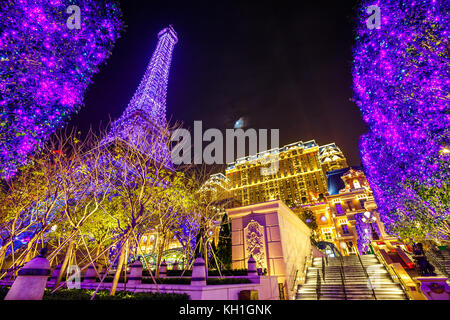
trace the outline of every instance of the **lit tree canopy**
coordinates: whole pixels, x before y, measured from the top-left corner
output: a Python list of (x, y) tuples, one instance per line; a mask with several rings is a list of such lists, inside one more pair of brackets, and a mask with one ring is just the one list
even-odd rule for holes
[[(450, 66), (448, 41), (449, 33), (449, 17), (446, 1), (432, 0), (409, 1), (395, 0), (379, 0), (377, 1), (363, 1), (359, 9), (359, 19), (356, 32), (356, 44), (354, 49), (353, 73), (355, 102), (361, 110), (364, 121), (369, 125), (369, 132), (360, 139), (360, 147), (362, 160), (383, 220), (389, 231), (395, 233), (405, 220), (410, 221), (412, 229), (425, 221), (430, 224), (428, 230), (438, 229), (440, 235), (431, 235), (435, 238), (448, 237), (449, 231), (448, 225), (449, 209), (448, 203), (449, 163), (448, 153), (444, 152), (449, 146), (449, 127), (450, 122), (449, 105)], [(369, 28), (366, 22), (369, 15), (366, 11), (370, 5), (379, 5), (381, 17), (380, 28)], [(429, 202), (425, 196), (428, 194), (425, 190), (442, 190)], [(424, 213), (424, 207), (428, 219), (417, 218)], [(416, 210), (419, 203), (422, 210)], [(417, 203), (413, 207), (411, 201)]]
[[(0, 177), (9, 178), (14, 175), (18, 168), (26, 163), (28, 157), (41, 147), (43, 142), (58, 128), (62, 127), (71, 114), (81, 107), (84, 95), (93, 75), (98, 72), (98, 68), (110, 55), (113, 45), (122, 29), (121, 14), (117, 1), (113, 0), (20, 0), (16, 1), (1, 1), (0, 22), (2, 31), (0, 38), (0, 73), (2, 77), (0, 85)], [(71, 28), (77, 20), (71, 20), (76, 12), (67, 8), (72, 5), (80, 7), (80, 29)]]

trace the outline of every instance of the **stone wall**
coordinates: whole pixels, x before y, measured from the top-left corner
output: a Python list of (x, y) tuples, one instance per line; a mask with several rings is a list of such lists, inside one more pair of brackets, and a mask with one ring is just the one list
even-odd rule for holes
[(277, 276), (279, 283), (283, 284), (286, 297), (292, 298), (295, 291), (295, 280), (296, 272), (300, 273), (303, 269), (306, 259), (311, 253), (310, 235), (311, 231), (282, 201), (278, 200), (226, 210), (232, 222), (232, 267), (238, 269), (247, 268), (247, 262), (251, 254), (255, 258), (258, 268), (266, 269), (269, 276)]

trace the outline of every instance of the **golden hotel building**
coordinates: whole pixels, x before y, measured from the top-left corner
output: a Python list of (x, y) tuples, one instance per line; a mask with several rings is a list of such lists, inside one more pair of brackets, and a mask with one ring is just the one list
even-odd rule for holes
[[(334, 143), (321, 147), (313, 140), (305, 142), (300, 141), (285, 146), (238, 159), (233, 163), (229, 164), (226, 169), (226, 177), (228, 181), (230, 194), (242, 205), (246, 205), (265, 202), (270, 200), (279, 199), (283, 201), (290, 207), (323, 202), (327, 191), (327, 181), (324, 170), (342, 168), (347, 166), (346, 160), (342, 152)], [(266, 175), (262, 174), (263, 169), (269, 167), (267, 160), (269, 156), (278, 160), (278, 170), (272, 174)]]

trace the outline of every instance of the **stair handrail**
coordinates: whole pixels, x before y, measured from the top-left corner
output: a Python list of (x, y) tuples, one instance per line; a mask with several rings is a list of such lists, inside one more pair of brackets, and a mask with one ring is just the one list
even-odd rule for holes
[[(305, 258), (301, 273), (300, 273), (299, 277), (301, 278), (301, 283), (300, 285), (305, 283), (306, 279), (307, 272), (309, 267), (309, 265), (308, 265), (310, 261), (309, 261), (312, 256), (312, 249), (310, 255), (311, 256), (306, 255)], [(297, 274), (296, 272), (296, 277), (294, 281), (293, 288), (295, 288), (296, 283), (298, 288), (299, 283), (296, 281), (298, 273)], [(298, 272), (298, 268), (297, 271)]]
[(312, 255), (312, 251), (310, 255), (311, 256), (306, 255), (305, 258), (301, 274), (302, 279), (305, 280), (306, 280), (306, 277), (307, 271), (309, 267), (308, 262), (309, 264), (309, 259), (311, 259)]
[(293, 280), (293, 282), (291, 291), (294, 291), (295, 289), (296, 284), (297, 286), (297, 279), (298, 271), (300, 270), (296, 269), (295, 274)]
[(324, 257), (322, 257), (322, 278), (324, 282), (326, 282), (325, 277), (325, 264)]
[(450, 276), (448, 272), (447, 272), (445, 268), (440, 262), (437, 257), (436, 253), (435, 253), (431, 251), (424, 252), (427, 259), (431, 260), (432, 264), (438, 269), (448, 278), (450, 278)]
[(362, 262), (362, 260), (359, 254), (357, 254), (359, 261), (364, 271), (364, 273), (366, 277), (367, 278), (372, 291), (372, 294), (375, 300), (378, 300), (375, 292), (374, 287), (370, 278), (365, 267)]
[(343, 266), (343, 259), (341, 255), (339, 256), (340, 260), (340, 270), (342, 286), (343, 287), (344, 299), (347, 300), (347, 297), (345, 285), (345, 276)]
[(321, 288), (321, 281), (320, 277), (319, 270), (317, 270), (316, 279), (316, 294), (317, 300), (320, 300)]

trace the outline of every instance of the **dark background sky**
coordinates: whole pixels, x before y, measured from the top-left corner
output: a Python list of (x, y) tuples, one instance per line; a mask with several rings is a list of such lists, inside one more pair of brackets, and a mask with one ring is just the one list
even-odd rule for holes
[(85, 107), (69, 122), (85, 131), (90, 125), (94, 128), (120, 116), (134, 93), (143, 75), (156, 44), (158, 31), (172, 23), (180, 40), (175, 47), (169, 79), (167, 115), (173, 121), (182, 121), (187, 128), (192, 127), (194, 120), (202, 120), (204, 130), (208, 128), (232, 128), (234, 122), (241, 116), (246, 116), (252, 128), (280, 128), (280, 145), (315, 139), (320, 145), (335, 142), (344, 152), (350, 165), (358, 165), (360, 161), (358, 147), (359, 136), (367, 130), (355, 104), (350, 100), (352, 96), (352, 84), (351, 71), (354, 16), (357, 1), (350, 0), (332, 1), (317, 0), (309, 2), (298, 0), (294, 2), (280, 1), (140, 1), (122, 0), (123, 19), (127, 27), (116, 44), (111, 57), (94, 78), (85, 100)]

